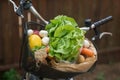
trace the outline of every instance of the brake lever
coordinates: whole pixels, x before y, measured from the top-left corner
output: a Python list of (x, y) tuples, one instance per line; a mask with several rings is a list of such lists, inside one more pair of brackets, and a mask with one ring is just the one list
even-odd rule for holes
[(110, 32), (103, 32), (99, 35), (99, 39), (100, 39), (104, 36), (107, 35), (112, 36), (112, 33)]
[(13, 5), (14, 11), (17, 15), (22, 17), (23, 19), (24, 17), (22, 13), (21, 6), (18, 7), (15, 3), (14, 1), (10, 0), (8, 1), (11, 2)]
[(10, 0), (8, 1), (12, 3), (14, 8), (14, 12), (16, 12), (18, 8), (14, 1)]
[(112, 36), (112, 33), (110, 32), (103, 32), (98, 35), (94, 35), (96, 36), (92, 37), (92, 40), (95, 41), (96, 39), (100, 39), (104, 36), (107, 35)]

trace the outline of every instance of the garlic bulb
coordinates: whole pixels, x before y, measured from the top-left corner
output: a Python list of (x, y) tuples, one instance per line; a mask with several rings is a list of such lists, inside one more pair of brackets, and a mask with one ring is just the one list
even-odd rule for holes
[(47, 44), (48, 46), (49, 41), (49, 37), (43, 37), (42, 40), (42, 44), (46, 46)]
[(48, 36), (48, 32), (45, 30), (41, 30), (39, 33), (39, 34), (41, 37), (45, 37)]

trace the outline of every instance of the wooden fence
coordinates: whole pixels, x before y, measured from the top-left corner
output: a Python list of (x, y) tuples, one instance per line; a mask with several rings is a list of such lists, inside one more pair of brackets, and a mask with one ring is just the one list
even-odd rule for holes
[[(120, 18), (120, 9), (119, 11), (120, 5), (120, 0), (89, 0), (91, 1), (85, 0), (33, 0), (33, 4), (40, 14), (48, 21), (58, 15), (66, 15), (72, 17), (76, 20), (80, 27), (84, 26), (84, 21), (87, 17), (88, 18), (92, 19), (93, 22), (101, 19), (107, 16), (112, 15), (114, 19), (113, 20), (113, 21), (106, 24), (100, 27), (103, 27), (99, 30), (102, 31), (109, 31), (113, 33), (113, 35), (112, 37), (108, 36), (105, 37), (98, 42), (96, 43), (100, 57), (100, 62), (110, 62), (108, 61), (112, 60), (112, 55), (116, 54), (114, 57), (115, 60), (113, 61), (119, 61), (120, 59), (116, 56), (120, 56), (120, 41), (119, 43), (120, 37), (120, 32), (119, 28)], [(2, 71), (10, 68), (11, 67), (18, 67), (18, 64), (20, 56), (21, 37), (20, 36), (21, 30), (20, 32), (21, 26), (18, 25), (18, 16), (13, 12), (13, 8), (11, 4), (6, 0), (2, 0), (0, 3), (0, 71)], [(91, 31), (85, 35), (89, 38), (93, 36), (93, 32)], [(27, 20), (27, 15), (26, 15), (28, 11), (25, 11), (25, 18), (23, 21), (23, 22)], [(36, 19), (32, 14), (32, 20), (36, 21)], [(18, 5), (18, 1), (13, 0), (17, 3)]]

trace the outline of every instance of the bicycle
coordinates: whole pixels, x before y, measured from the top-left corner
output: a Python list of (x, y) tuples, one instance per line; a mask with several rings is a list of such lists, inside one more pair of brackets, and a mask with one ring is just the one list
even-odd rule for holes
[[(30, 71), (30, 69), (28, 69), (28, 66), (26, 66), (27, 60), (25, 59), (29, 57), (27, 56), (31, 56), (30, 59), (34, 57), (30, 54), (25, 54), (23, 55), (22, 56), (22, 66), (26, 72), (23, 78), (23, 80), (43, 80), (47, 78), (62, 80), (58, 78), (62, 78), (64, 80), (73, 80), (73, 77), (79, 74), (83, 74), (79, 72), (77, 73), (66, 73), (59, 71), (52, 69), (54, 68), (49, 68), (49, 67), (43, 64), (42, 63), (42, 67), (40, 68), (41, 70), (45, 68), (47, 70), (41, 72), (46, 72), (51, 71), (55, 72), (57, 75), (54, 76), (53, 74), (43, 73), (38, 73), (40, 72), (36, 70), (35, 66), (32, 66)], [(32, 3), (32, 1), (30, 0), (20, 0), (20, 4), (18, 8), (15, 3), (11, 0), (9, 0), (13, 5), (14, 6), (14, 10), (18, 16), (22, 16), (20, 17), (24, 18), (23, 11), (26, 10), (30, 10), (36, 17), (44, 22), (44, 24), (41, 24), (36, 22), (30, 21), (32, 22), (25, 22), (24, 27), (23, 43), (22, 47), (24, 48), (24, 53), (30, 53), (28, 49), (28, 46), (26, 46), (28, 41), (26, 41), (27, 39), (27, 31), (30, 25), (31, 27), (31, 25), (42, 26), (38, 28), (41, 28), (39, 29), (46, 27), (44, 26), (50, 23), (44, 19), (36, 10), (33, 6)], [(95, 41), (97, 39), (101, 39), (102, 37), (103, 36), (107, 34), (108, 35), (112, 35), (112, 33), (106, 32), (99, 32), (97, 29), (97, 27), (111, 20), (112, 20), (112, 16), (109, 16), (105, 18), (93, 23), (92, 24), (91, 19), (86, 19), (85, 22), (85, 27), (83, 27), (79, 28), (86, 31), (86, 32), (90, 30), (93, 30), (95, 32), (95, 36), (93, 37), (91, 41)], [(92, 71), (95, 67), (96, 63), (96, 61), (88, 71), (85, 72), (87, 72)], [(27, 64), (28, 65), (30, 66), (35, 64), (34, 62), (34, 58), (33, 60), (30, 60), (32, 64)], [(59, 75), (61, 76), (56, 76)], [(38, 76), (39, 75), (41, 76)]]

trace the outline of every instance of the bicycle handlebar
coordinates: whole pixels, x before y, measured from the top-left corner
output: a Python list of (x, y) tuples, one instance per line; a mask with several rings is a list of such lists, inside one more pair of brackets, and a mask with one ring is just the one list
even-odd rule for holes
[(93, 23), (91, 26), (91, 28), (94, 28), (101, 25), (106, 23), (110, 21), (111, 19), (112, 21), (112, 16), (109, 16), (105, 18)]
[(85, 20), (85, 27), (79, 28), (86, 31), (90, 31), (88, 30), (93, 29), (95, 33), (95, 35), (92, 39), (92, 40), (96, 40), (97, 38), (100, 39), (105, 35), (111, 35), (112, 37), (112, 33), (108, 32), (99, 32), (97, 29), (98, 27), (110, 21), (111, 19), (112, 21), (112, 16), (108, 16), (108, 17), (102, 19), (98, 21), (93, 23), (92, 25), (91, 23), (91, 19), (89, 19)]
[(89, 31), (91, 29), (97, 28), (97, 27), (102, 25), (110, 21), (111, 19), (112, 21), (112, 16), (108, 16), (108, 17), (102, 19), (98, 21), (93, 23), (92, 25), (91, 23), (91, 19), (87, 19), (85, 22), (85, 27), (79, 28), (86, 31)]

